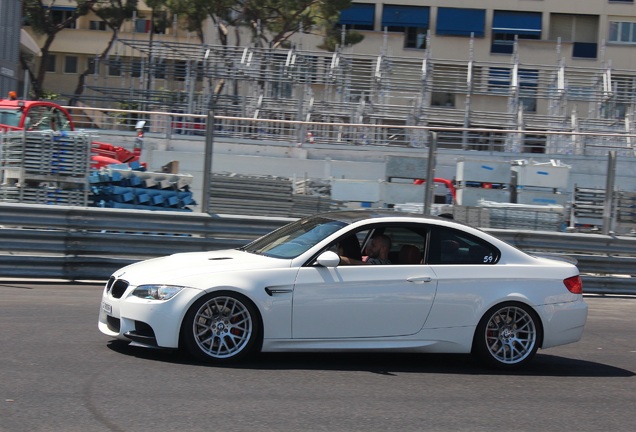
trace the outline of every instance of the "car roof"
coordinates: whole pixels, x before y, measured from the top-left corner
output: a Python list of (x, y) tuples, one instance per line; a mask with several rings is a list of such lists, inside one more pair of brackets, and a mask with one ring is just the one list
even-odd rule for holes
[(12, 109), (25, 108), (38, 105), (51, 106), (59, 107), (58, 105), (52, 102), (37, 100), (39, 101), (25, 100), (20, 100), (0, 99), (0, 108), (8, 108)]
[(322, 217), (339, 221), (344, 222), (349, 224), (369, 219), (411, 219), (415, 218), (424, 221), (438, 221), (442, 220), (450, 222), (452, 221), (450, 219), (414, 213), (399, 212), (394, 210), (386, 209), (357, 209), (353, 210), (349, 210), (335, 211), (317, 214), (313, 217)]

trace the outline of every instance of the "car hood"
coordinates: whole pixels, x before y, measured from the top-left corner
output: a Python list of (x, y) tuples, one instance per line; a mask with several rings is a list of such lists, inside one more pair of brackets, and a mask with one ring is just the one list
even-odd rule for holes
[(114, 273), (117, 277), (127, 280), (131, 285), (159, 283), (164, 284), (176, 283), (184, 278), (203, 274), (216, 274), (226, 272), (238, 271), (245, 272), (251, 270), (275, 268), (289, 268), (291, 260), (272, 258), (236, 250), (220, 250), (218, 251), (179, 253), (163, 257), (146, 260), (127, 266)]

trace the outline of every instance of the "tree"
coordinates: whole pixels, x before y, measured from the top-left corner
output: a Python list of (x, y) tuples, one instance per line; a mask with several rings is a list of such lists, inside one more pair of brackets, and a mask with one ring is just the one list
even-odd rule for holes
[(23, 0), (24, 17), (25, 17), (35, 33), (45, 35), (45, 40), (41, 50), (41, 58), (35, 74), (24, 61), (23, 66), (27, 69), (32, 79), (33, 91), (36, 99), (40, 99), (44, 93), (44, 81), (46, 74), (46, 70), (50, 54), (50, 48), (56, 37), (59, 32), (75, 23), (80, 16), (86, 15), (99, 0), (74, 0), (78, 7), (66, 14), (56, 14), (52, 8), (55, 4), (55, 0), (41, 1), (43, 0)]
[[(227, 39), (230, 28), (234, 28), (237, 44), (240, 45), (240, 37), (239, 30), (244, 27), (251, 31), (253, 43), (257, 46), (279, 47), (284, 44), (296, 33), (303, 32), (319, 34), (325, 37), (332, 37), (334, 28), (339, 16), (340, 11), (350, 6), (352, 0), (166, 0), (167, 7), (175, 13), (187, 16), (188, 22), (188, 30), (196, 32), (204, 44), (204, 26), (207, 19), (212, 19), (218, 30), (218, 35), (222, 45), (227, 45)], [(350, 40), (358, 42), (363, 38), (357, 37)]]
[[(132, 18), (134, 12), (136, 11), (138, 0), (100, 0), (91, 7), (91, 11), (104, 21), (107, 26), (112, 30), (112, 35), (107, 44), (99, 55), (96, 56), (96, 61), (101, 62), (106, 58), (110, 50), (117, 39), (122, 26), (125, 21)], [(77, 85), (73, 95), (69, 101), (69, 105), (74, 105), (83, 92), (86, 78), (91, 72), (90, 66), (87, 66), (85, 70), (79, 75)]]

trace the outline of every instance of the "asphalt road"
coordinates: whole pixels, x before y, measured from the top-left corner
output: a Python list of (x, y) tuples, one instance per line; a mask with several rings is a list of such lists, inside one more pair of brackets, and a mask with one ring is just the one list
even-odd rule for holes
[(495, 431), (624, 431), (636, 429), (636, 297), (587, 297), (591, 313), (581, 342), (540, 352), (533, 363), (522, 372), (502, 373), (484, 369), (469, 356), (382, 354), (265, 354), (239, 367), (218, 367), (196, 363), (180, 353), (136, 348), (111, 341), (96, 329), (102, 286), (83, 284), (23, 283), (0, 281), (0, 431), (85, 431), (385, 431)]

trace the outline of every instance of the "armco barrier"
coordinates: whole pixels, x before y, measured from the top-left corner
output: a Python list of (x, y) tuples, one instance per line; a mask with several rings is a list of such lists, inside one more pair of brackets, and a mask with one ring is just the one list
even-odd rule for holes
[[(105, 280), (116, 269), (138, 260), (180, 252), (213, 250), (238, 247), (292, 220), (288, 218), (165, 212), (154, 212), (93, 208), (0, 203), (0, 278), (58, 278), (70, 280), (96, 279)], [(594, 234), (541, 232), (487, 229), (492, 234), (526, 251), (575, 258), (584, 277), (584, 288), (587, 293), (610, 294), (636, 294), (636, 238), (608, 236)]]

